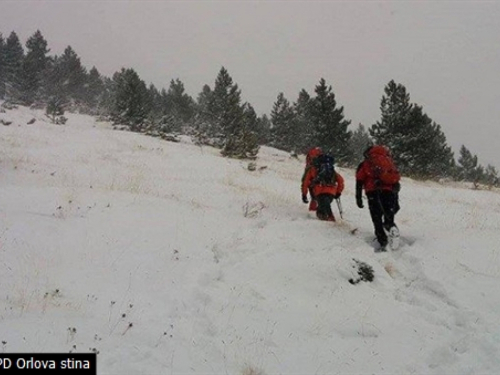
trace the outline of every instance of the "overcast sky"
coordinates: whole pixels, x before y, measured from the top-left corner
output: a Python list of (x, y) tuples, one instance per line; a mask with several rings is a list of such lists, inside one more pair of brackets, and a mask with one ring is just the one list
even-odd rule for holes
[(88, 0), (84, 1), (0, 0), (0, 32), (6, 37), (15, 30), (23, 43), (39, 28), (48, 42), (52, 54), (61, 54), (66, 46), (71, 45), (87, 68), (95, 66), (103, 75), (110, 76), (122, 67), (134, 68), (146, 83), (152, 83), (158, 88), (168, 88), (170, 80), (178, 78), (184, 83), (187, 93), (196, 99), (204, 84), (213, 85), (220, 68), (224, 66), (242, 91), (242, 100), (251, 103), (259, 114), (269, 113), (280, 91), (291, 102), (295, 102), (302, 88), (312, 94), (321, 77), (332, 87), (338, 104), (344, 106), (345, 118), (352, 120), (352, 130), (361, 122), (368, 127), (380, 118), (380, 102), (385, 85), (392, 79), (406, 87), (412, 102), (422, 105), (426, 113), (441, 126), (456, 155), (461, 144), (465, 144), (483, 165), (490, 163), (500, 168), (500, 1), (249, 1), (237, 0), (215, 1), (152, 1)]

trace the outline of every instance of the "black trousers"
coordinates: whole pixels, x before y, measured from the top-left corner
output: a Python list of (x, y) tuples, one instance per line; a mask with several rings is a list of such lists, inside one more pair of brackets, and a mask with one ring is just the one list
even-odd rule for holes
[(399, 210), (398, 194), (391, 191), (381, 191), (367, 192), (368, 204), (372, 221), (374, 226), (376, 237), (381, 246), (387, 245), (388, 240), (385, 230), (388, 230), (395, 225), (394, 218), (395, 220), (395, 215)]
[(326, 220), (334, 218), (333, 212), (332, 211), (331, 204), (333, 200), (333, 195), (329, 194), (320, 194), (314, 198), (316, 199), (316, 200), (318, 204), (316, 213), (317, 217), (321, 220)]

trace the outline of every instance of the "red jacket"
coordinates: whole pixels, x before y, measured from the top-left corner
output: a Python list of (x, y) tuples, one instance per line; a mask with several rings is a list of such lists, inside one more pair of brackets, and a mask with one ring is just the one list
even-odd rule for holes
[(302, 184), (301, 189), (302, 191), (302, 195), (307, 195), (308, 189), (311, 188), (312, 190), (312, 194), (315, 196), (322, 194), (329, 194), (334, 195), (341, 194), (344, 188), (344, 180), (342, 176), (338, 173), (336, 173), (335, 184), (323, 184), (315, 183), (314, 181), (318, 173), (316, 168), (310, 165), (306, 170), (302, 179)]
[(365, 160), (359, 164), (356, 174), (356, 180), (357, 184), (363, 187), (366, 194), (373, 191), (380, 190), (393, 191), (395, 185), (389, 184), (391, 185), (383, 184), (380, 186), (376, 186), (375, 180), (376, 180), (368, 161)]

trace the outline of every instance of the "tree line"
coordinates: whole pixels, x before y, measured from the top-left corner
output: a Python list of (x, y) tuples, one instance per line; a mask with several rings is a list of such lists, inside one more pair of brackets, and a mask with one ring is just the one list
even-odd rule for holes
[(12, 103), (45, 108), (48, 115), (54, 118), (66, 110), (106, 117), (115, 124), (125, 126), (132, 131), (143, 132), (153, 135), (164, 134), (186, 134), (194, 138), (197, 143), (217, 147), (224, 156), (249, 159), (256, 158), (260, 146), (266, 145), (294, 153), (304, 153), (312, 147), (318, 146), (333, 153), (339, 166), (355, 167), (362, 158), (363, 151), (371, 144), (378, 143), (389, 146), (403, 175), (423, 179), (450, 179), (499, 186), (498, 172), (492, 165), (484, 167), (478, 163), (478, 158), (462, 144), (457, 161), (441, 128), (424, 111), (423, 107), (410, 101), (410, 96), (405, 87), (391, 80), (385, 87), (380, 106), (381, 116), (379, 120), (367, 127), (361, 123), (351, 132), (351, 121), (344, 115), (344, 107), (338, 104), (331, 86), (321, 77), (312, 94), (302, 88), (294, 102), (289, 101), (282, 92), (278, 94), (270, 115), (257, 115), (251, 104), (242, 100), (241, 91), (225, 67), (221, 67), (212, 86), (205, 84), (195, 99), (188, 95), (180, 78), (172, 79), (167, 89), (159, 89), (152, 84), (147, 85), (133, 68), (123, 68), (113, 74), (111, 78), (101, 75), (96, 67), (87, 70), (72, 47), (68, 46), (61, 55), (50, 55), (49, 45), (38, 29), (23, 46), (14, 30), (6, 39), (0, 32), (0, 98)]

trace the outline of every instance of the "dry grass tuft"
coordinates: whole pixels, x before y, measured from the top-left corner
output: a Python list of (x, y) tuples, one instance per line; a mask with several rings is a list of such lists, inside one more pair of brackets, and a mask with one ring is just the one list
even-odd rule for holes
[(247, 366), (242, 372), (242, 375), (265, 375), (265, 374), (262, 370), (251, 366)]

